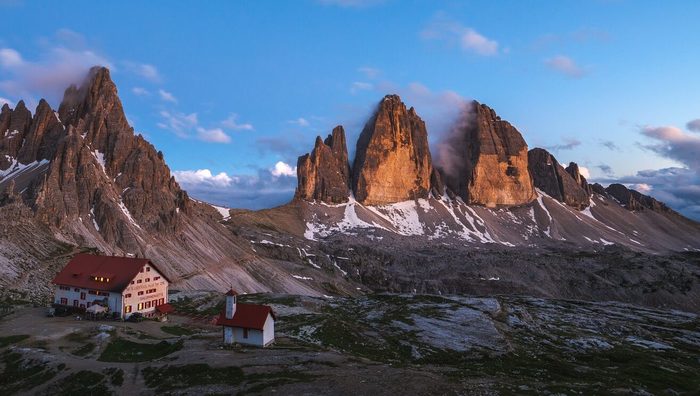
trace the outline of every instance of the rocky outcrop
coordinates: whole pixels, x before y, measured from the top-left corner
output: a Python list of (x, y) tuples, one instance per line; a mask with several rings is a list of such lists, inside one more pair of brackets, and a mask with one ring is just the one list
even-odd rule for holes
[(311, 152), (299, 157), (297, 163), (297, 171), (298, 185), (294, 198), (309, 201), (317, 200), (329, 203), (340, 203), (348, 201), (350, 189), (350, 172), (345, 134), (342, 126), (336, 126), (324, 142), (319, 135), (316, 140), (314, 148)]
[(581, 188), (590, 196), (592, 192), (591, 188), (588, 183), (586, 178), (582, 175), (581, 175), (579, 167), (575, 162), (570, 162), (570, 163), (566, 170)]
[(605, 189), (601, 184), (597, 183), (593, 183), (591, 186), (590, 184), (591, 190), (592, 195), (593, 193), (601, 195), (606, 196), (608, 195), (606, 190)]
[[(564, 169), (558, 162), (555, 157), (545, 150), (540, 148), (534, 148), (528, 152), (528, 165), (535, 187), (557, 200), (577, 209), (583, 209), (589, 205), (589, 193), (571, 176), (570, 172)], [(578, 173), (578, 167), (573, 162), (570, 168)], [(581, 177), (584, 183), (588, 186), (582, 175)]]
[(378, 205), (428, 197), (431, 185), (432, 163), (425, 124), (412, 107), (408, 110), (398, 95), (386, 95), (379, 104), (377, 110), (365, 126), (357, 143), (356, 156), (353, 167), (353, 189), (356, 199), (363, 204)]
[(665, 213), (676, 213), (665, 204), (652, 197), (642, 194), (635, 190), (629, 189), (624, 185), (615, 183), (608, 186), (605, 190), (609, 195), (617, 200), (621, 204), (625, 206), (628, 210), (635, 211), (651, 210), (656, 212)]
[(446, 185), (469, 204), (477, 204), (493, 207), (500, 205), (514, 206), (531, 202), (536, 196), (528, 168), (527, 145), (522, 136), (511, 124), (503, 120), (488, 106), (474, 102), (467, 104), (459, 121), (448, 138), (443, 142), (444, 154), (440, 159), (446, 178)]
[(140, 136), (136, 136), (126, 120), (116, 88), (106, 68), (93, 68), (80, 88), (73, 85), (67, 89), (58, 112), (54, 112), (46, 101), (40, 100), (33, 119), (21, 101), (13, 111), (4, 106), (0, 115), (0, 126), (10, 131), (0, 142), (0, 150), (5, 158), (12, 157), (16, 167), (43, 161), (49, 165), (30, 168), (32, 172), (21, 172), (22, 200), (34, 210), (37, 218), (44, 223), (66, 230), (68, 224), (89, 229), (96, 233), (109, 244), (131, 251), (137, 251), (137, 233), (143, 231), (154, 233), (172, 232), (178, 229), (177, 211), (188, 211), (189, 201), (170, 173), (162, 154)]
[(24, 101), (19, 101), (13, 111), (6, 103), (0, 111), (0, 170), (8, 169), (18, 157), (19, 151), (31, 125), (32, 118), (31, 113), (25, 106)]

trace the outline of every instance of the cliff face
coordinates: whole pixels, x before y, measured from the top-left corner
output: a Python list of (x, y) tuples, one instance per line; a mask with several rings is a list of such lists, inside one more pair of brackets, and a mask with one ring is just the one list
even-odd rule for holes
[(642, 194), (635, 190), (629, 189), (624, 185), (615, 183), (608, 186), (605, 190), (610, 196), (614, 198), (627, 209), (631, 211), (638, 211), (649, 210), (662, 213), (672, 213), (680, 216), (679, 214), (671, 209), (665, 204), (652, 197)]
[(580, 173), (579, 166), (574, 162), (570, 162), (570, 163), (566, 170), (581, 188), (589, 195), (592, 193), (592, 188), (588, 183), (586, 178)]
[(329, 136), (324, 141), (317, 137), (314, 148), (310, 154), (306, 154), (298, 158), (297, 167), (298, 186), (294, 198), (310, 201), (317, 200), (329, 203), (340, 203), (348, 201), (350, 189), (350, 172), (345, 134), (342, 126), (337, 126)]
[(131, 251), (138, 251), (138, 231), (161, 233), (174, 231), (178, 228), (177, 211), (188, 211), (188, 198), (174, 180), (160, 153), (140, 136), (135, 136), (125, 117), (115, 86), (106, 68), (93, 68), (81, 86), (67, 88), (58, 112), (54, 112), (45, 100), (40, 101), (33, 118), (21, 101), (13, 111), (4, 106), (0, 115), (0, 126), (6, 131), (0, 140), (0, 151), (5, 161), (0, 168), (12, 184), (2, 182), (2, 189), (20, 191), (6, 191), (5, 195), (20, 195), (22, 200), (33, 209), (38, 220), (59, 228), (74, 229), (79, 239), (85, 236), (84, 230), (97, 235), (109, 244)]
[(572, 169), (581, 179), (577, 182), (572, 175), (559, 164), (555, 157), (545, 150), (540, 148), (534, 148), (528, 152), (528, 157), (529, 169), (535, 186), (553, 198), (570, 206), (579, 209), (583, 209), (589, 205), (589, 198), (590, 194), (582, 187), (581, 182), (585, 183), (587, 189), (588, 185), (584, 178), (578, 172), (578, 166), (572, 162), (568, 169)]
[(528, 169), (527, 146), (521, 134), (509, 123), (501, 119), (491, 108), (474, 101), (463, 112), (462, 119), (445, 144), (453, 156), (459, 157), (460, 161), (452, 160), (450, 168), (444, 169), (446, 176), (446, 185), (464, 199), (466, 203), (484, 205), (490, 207), (501, 205), (513, 206), (528, 203), (535, 199), (535, 192)]
[(353, 189), (356, 199), (363, 204), (379, 205), (427, 197), (431, 186), (432, 163), (425, 124), (412, 107), (409, 110), (397, 95), (387, 95), (380, 103), (376, 112), (365, 126), (358, 140), (353, 170)]

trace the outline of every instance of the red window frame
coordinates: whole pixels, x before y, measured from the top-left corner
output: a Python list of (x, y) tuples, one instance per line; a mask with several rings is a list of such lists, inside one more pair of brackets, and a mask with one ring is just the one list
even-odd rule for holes
[(80, 294), (80, 298), (81, 300), (85, 300), (86, 298), (86, 294), (85, 292), (81, 292)]
[(67, 298), (60, 298), (60, 304), (63, 305), (68, 305), (68, 302)]

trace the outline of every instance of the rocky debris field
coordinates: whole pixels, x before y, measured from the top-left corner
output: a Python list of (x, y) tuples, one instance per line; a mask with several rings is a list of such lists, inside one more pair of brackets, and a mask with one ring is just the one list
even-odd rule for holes
[(150, 321), (138, 323), (77, 321), (72, 318), (44, 318), (42, 308), (17, 308), (15, 312), (0, 319), (0, 394), (60, 394), (91, 393), (112, 394), (402, 394), (410, 390), (410, 394), (697, 394), (700, 390), (700, 320), (697, 315), (680, 311), (647, 309), (619, 303), (570, 301), (511, 296), (490, 297), (380, 294), (354, 298), (341, 298), (256, 294), (241, 296), (242, 302), (271, 304), (277, 316), (275, 345), (265, 349), (238, 347), (223, 349), (220, 345), (221, 331), (209, 323), (224, 302), (220, 295), (206, 292), (180, 292), (174, 304), (180, 314), (172, 316), (169, 324)]

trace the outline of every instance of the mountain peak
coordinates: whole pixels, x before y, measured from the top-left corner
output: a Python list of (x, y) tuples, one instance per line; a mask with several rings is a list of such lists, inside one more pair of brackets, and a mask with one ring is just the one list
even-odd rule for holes
[(356, 156), (353, 167), (353, 181), (355, 197), (360, 202), (371, 205), (391, 203), (420, 198), (426, 198), (429, 194), (432, 169), (432, 160), (428, 145), (427, 131), (424, 121), (413, 111), (408, 111), (398, 95), (387, 95), (380, 103), (375, 113), (365, 126), (357, 142)]

